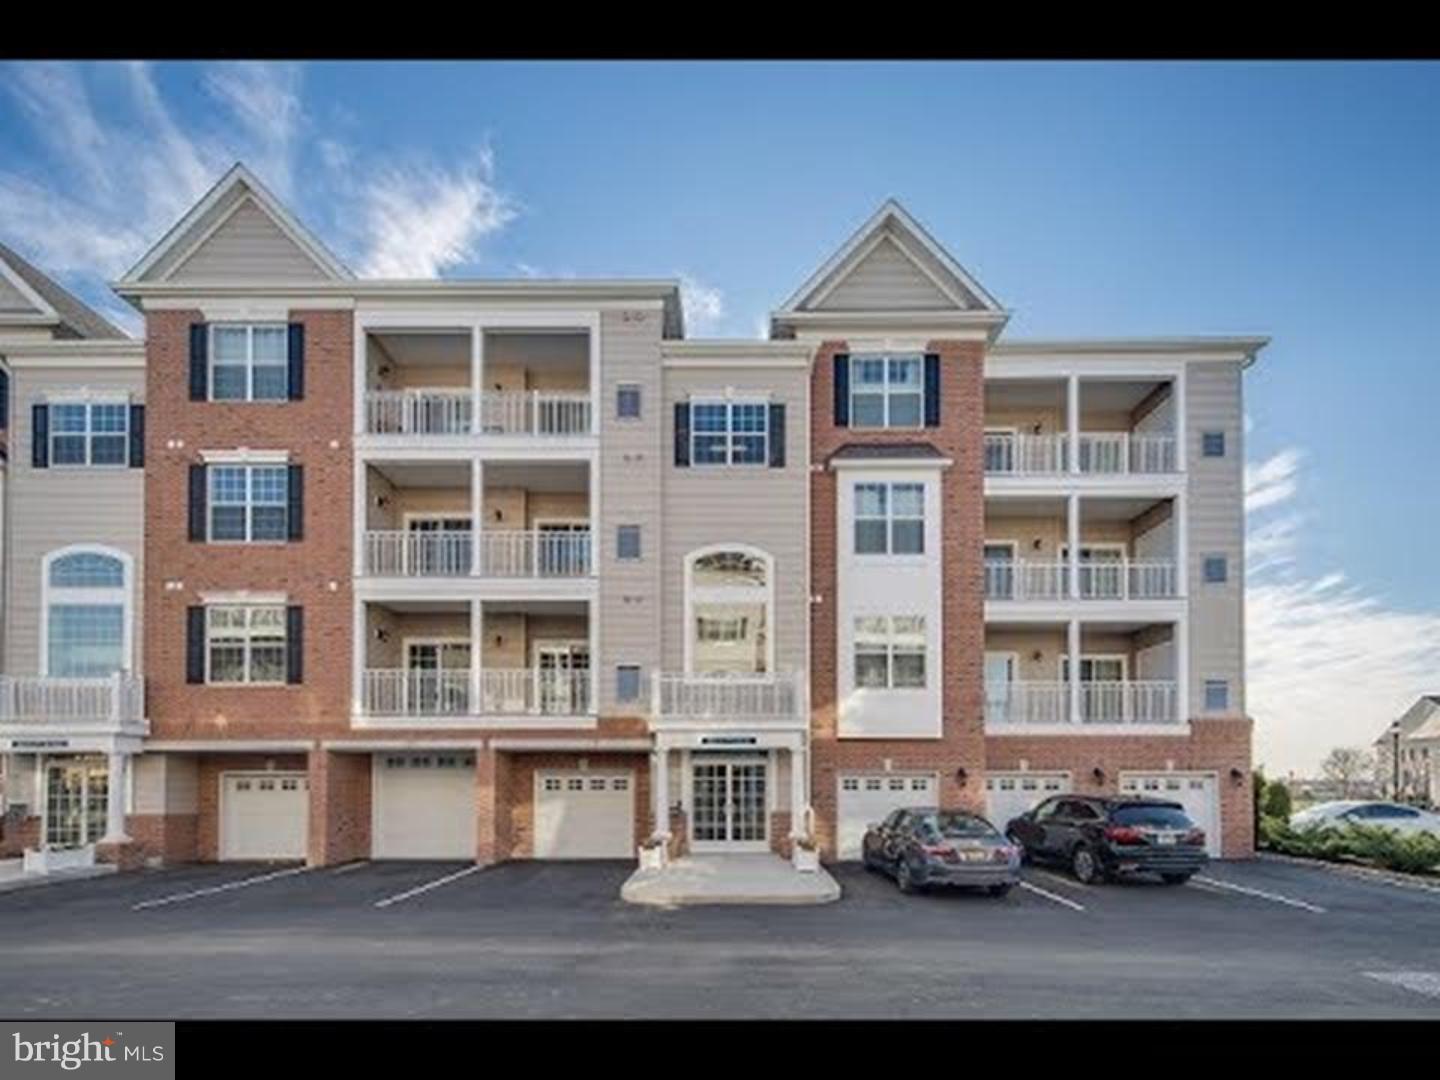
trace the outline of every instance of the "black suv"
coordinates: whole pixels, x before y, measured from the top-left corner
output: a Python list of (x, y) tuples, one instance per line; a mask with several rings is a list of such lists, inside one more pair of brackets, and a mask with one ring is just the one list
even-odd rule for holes
[(1021, 847), (1029, 860), (1067, 865), (1077, 880), (1087, 884), (1127, 873), (1144, 872), (1158, 873), (1167, 884), (1181, 884), (1206, 865), (1205, 833), (1190, 820), (1179, 803), (1160, 799), (1063, 795), (1051, 797), (1007, 824), (1006, 835)]

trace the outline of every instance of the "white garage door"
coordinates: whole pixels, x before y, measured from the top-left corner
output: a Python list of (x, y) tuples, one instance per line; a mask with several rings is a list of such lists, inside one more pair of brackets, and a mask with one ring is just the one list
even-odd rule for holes
[(937, 777), (933, 774), (912, 775), (908, 774), (879, 773), (875, 774), (846, 774), (839, 777), (837, 856), (839, 860), (857, 860), (861, 858), (863, 837), (869, 825), (880, 821), (897, 808), (937, 806)]
[(986, 816), (1002, 833), (1010, 820), (1024, 813), (1046, 798), (1071, 791), (1071, 779), (1068, 772), (989, 772), (986, 777)]
[(1136, 773), (1120, 773), (1121, 794), (1164, 798), (1179, 802), (1193, 822), (1205, 831), (1207, 853), (1214, 858), (1221, 855), (1220, 820), (1216, 777), (1212, 774), (1177, 773), (1144, 774)]
[(260, 773), (224, 773), (221, 778), (221, 803), (220, 856), (221, 860), (301, 860), (306, 858), (308, 845), (308, 781), (305, 773), (264, 772)]
[(399, 859), (474, 860), (477, 853), (477, 810), (475, 794), (475, 755), (461, 752), (375, 754), (373, 770), (374, 793), (372, 857), (376, 859)]
[(631, 773), (604, 773), (585, 771), (551, 770), (538, 772), (536, 776), (534, 858), (542, 859), (635, 858), (633, 777)]

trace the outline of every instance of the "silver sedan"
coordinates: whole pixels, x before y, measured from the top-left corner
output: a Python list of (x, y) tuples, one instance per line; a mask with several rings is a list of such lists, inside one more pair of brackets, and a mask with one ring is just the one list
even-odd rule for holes
[(1400, 804), (1376, 801), (1343, 800), (1318, 804), (1293, 814), (1290, 819), (1291, 826), (1298, 829), (1325, 826), (1343, 828), (1350, 825), (1377, 826), (1396, 830), (1403, 833), (1427, 833), (1440, 836), (1440, 814)]

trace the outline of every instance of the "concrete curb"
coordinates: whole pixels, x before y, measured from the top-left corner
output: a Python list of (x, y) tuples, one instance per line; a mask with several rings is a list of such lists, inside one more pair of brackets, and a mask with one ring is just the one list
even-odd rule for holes
[(1415, 875), (1349, 863), (1338, 863), (1258, 850), (1255, 857), (1259, 860), (1322, 869), (1344, 876), (1380, 881), (1402, 887), (1407, 887), (1423, 891), (1440, 892), (1440, 877)]
[(82, 880), (114, 874), (118, 871), (114, 864), (102, 864), (96, 866), (57, 871), (47, 874), (36, 874), (0, 881), (0, 893), (4, 893), (38, 887), (60, 884), (71, 881)]

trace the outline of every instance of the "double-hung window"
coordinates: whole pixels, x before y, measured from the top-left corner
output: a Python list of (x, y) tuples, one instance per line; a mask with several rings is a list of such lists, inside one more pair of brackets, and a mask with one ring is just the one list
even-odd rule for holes
[(286, 652), (286, 608), (282, 605), (243, 605), (214, 605), (206, 608), (206, 682), (214, 684), (285, 684), (287, 675)]
[(691, 463), (696, 466), (715, 465), (765, 465), (768, 461), (768, 404), (763, 401), (723, 400), (698, 400), (691, 403)]
[(56, 401), (49, 405), (50, 434), (49, 463), (54, 466), (128, 466), (129, 407), (126, 402), (72, 402)]
[(854, 548), (856, 554), (924, 554), (924, 485), (917, 483), (862, 483), (855, 486), (854, 514)]
[(209, 383), (211, 401), (285, 401), (289, 396), (288, 357), (288, 327), (285, 323), (264, 324), (213, 324), (208, 328), (211, 335)]
[(923, 689), (926, 684), (926, 659), (925, 620), (923, 616), (861, 616), (854, 620), (855, 682), (857, 687), (867, 689)]
[(288, 468), (283, 465), (211, 465), (209, 469), (209, 540), (214, 541), (285, 541), (288, 536)]
[(852, 356), (850, 378), (850, 424), (855, 427), (888, 428), (919, 428), (924, 422), (923, 399), (924, 395), (923, 356)]

